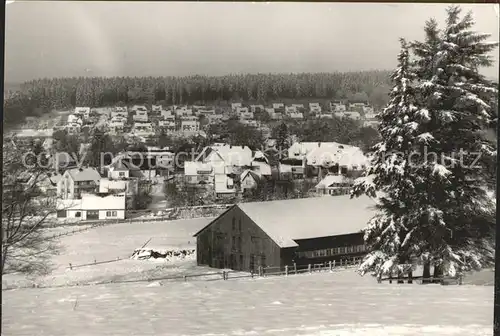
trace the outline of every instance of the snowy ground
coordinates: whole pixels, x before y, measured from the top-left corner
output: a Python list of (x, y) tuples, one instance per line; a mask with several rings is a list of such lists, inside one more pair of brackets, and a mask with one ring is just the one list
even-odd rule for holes
[(327, 335), (406, 336), (448, 335), (475, 336), (492, 335), (493, 307), (493, 287), (479, 286), (400, 285), (378, 284), (370, 277), (361, 277), (349, 271), (329, 273), (322, 273), (277, 277), (206, 282), (152, 283), (114, 284), (93, 286), (38, 289), (21, 289), (2, 292), (3, 322), (2, 335), (114, 335), (279, 335), (283, 336), (300, 335)]
[[(29, 279), (19, 275), (7, 275), (2, 278), (3, 287), (8, 288), (37, 285), (42, 286), (56, 286), (92, 283), (106, 281), (120, 281), (152, 278), (164, 276), (172, 276), (203, 273), (214, 273), (213, 269), (197, 267), (193, 255), (183, 260), (168, 261), (160, 259), (155, 261), (133, 260), (127, 259), (133, 254), (134, 250), (143, 246), (151, 237), (152, 239), (147, 245), (167, 249), (193, 249), (197, 245), (193, 235), (207, 224), (212, 219), (208, 218), (159, 222), (143, 222), (116, 224), (94, 228), (83, 232), (61, 237), (60, 241), (61, 249), (52, 259), (55, 268), (51, 275)], [(121, 258), (121, 260), (108, 263), (98, 264), (79, 268), (69, 269), (70, 262), (74, 266), (84, 264), (114, 260)], [(68, 228), (50, 229), (50, 234), (68, 231)]]

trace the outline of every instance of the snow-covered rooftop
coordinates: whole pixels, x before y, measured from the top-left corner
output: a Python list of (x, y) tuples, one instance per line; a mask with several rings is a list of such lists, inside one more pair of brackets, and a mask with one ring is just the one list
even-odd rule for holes
[(236, 205), (247, 215), (272, 239), (281, 247), (293, 247), (298, 245), (294, 240), (357, 233), (365, 228), (368, 222), (375, 214), (375, 201), (367, 196), (351, 199), (349, 195), (342, 196), (285, 200), (276, 201), (243, 203)]

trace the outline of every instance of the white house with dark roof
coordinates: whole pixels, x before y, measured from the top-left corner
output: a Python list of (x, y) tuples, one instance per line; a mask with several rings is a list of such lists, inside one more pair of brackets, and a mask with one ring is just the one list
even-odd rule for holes
[(304, 107), (304, 105), (302, 104), (292, 104), (290, 105), (298, 110), (299, 109), (303, 109)]
[(349, 195), (334, 197), (318, 197), (275, 201), (238, 203), (210, 222), (194, 235), (197, 240), (197, 264), (218, 268), (229, 268), (235, 270), (254, 272), (265, 267), (296, 267), (307, 268), (307, 264), (317, 264), (332, 261), (341, 262), (339, 260), (360, 261), (366, 254), (362, 230), (366, 228), (369, 221), (376, 213), (375, 207), (376, 201), (366, 196), (350, 199)]
[(304, 119), (303, 113), (299, 112), (293, 112), (295, 113), (290, 113), (289, 116), (291, 119), (297, 120), (301, 120)]
[(175, 120), (175, 116), (172, 110), (166, 110), (162, 109), (160, 112), (161, 116), (163, 119), (164, 120)]
[(285, 104), (283, 103), (273, 103), (272, 106), (273, 109), (283, 109), (285, 108)]
[(83, 194), (80, 199), (59, 199), (57, 202), (57, 218), (60, 220), (72, 219), (87, 220), (125, 219), (126, 207), (126, 196), (123, 194)]
[(57, 194), (59, 198), (66, 199), (73, 199), (80, 198), (82, 193), (90, 193), (97, 192), (101, 176), (95, 168), (76, 168), (72, 169), (66, 170), (58, 182), (57, 187)]
[(162, 105), (152, 105), (152, 109), (151, 107), (152, 112), (154, 112), (158, 113), (162, 111)]

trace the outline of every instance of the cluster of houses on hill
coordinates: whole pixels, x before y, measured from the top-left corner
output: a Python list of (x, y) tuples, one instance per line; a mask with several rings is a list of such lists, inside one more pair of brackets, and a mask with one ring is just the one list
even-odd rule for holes
[[(378, 123), (373, 107), (364, 102), (355, 102), (347, 103), (340, 101), (333, 101), (327, 106), (323, 106), (319, 103), (285, 105), (284, 103), (273, 103), (269, 106), (259, 105), (244, 105), (240, 103), (232, 103), (230, 107), (218, 107), (201, 105), (185, 106), (137, 105), (131, 107), (119, 106), (107, 110), (105, 124), (109, 132), (116, 135), (127, 133), (131, 133), (138, 136), (146, 137), (154, 135), (156, 130), (163, 130), (168, 133), (188, 136), (202, 133), (204, 126), (220, 122), (236, 116), (242, 124), (261, 129), (265, 132), (267, 127), (262, 123), (262, 119), (256, 116), (260, 113), (268, 113), (270, 120), (282, 120), (286, 119), (299, 120), (304, 120), (308, 118), (330, 118), (334, 116), (362, 121), (365, 126), (372, 126)], [(63, 127), (70, 133), (79, 133), (85, 124), (91, 123), (91, 107), (76, 107), (73, 113), (68, 116), (66, 125)]]
[(106, 165), (99, 170), (89, 167), (66, 166), (46, 178), (41, 185), (46, 194), (56, 196), (58, 201), (58, 218), (100, 219), (115, 219), (125, 218), (127, 210), (134, 210), (136, 198), (140, 196), (141, 186), (149, 186), (153, 183), (162, 183), (166, 181), (193, 188), (202, 194), (208, 192), (216, 198), (231, 198), (258, 187), (260, 183), (272, 180), (289, 181), (309, 179), (317, 184), (310, 192), (315, 196), (330, 195), (342, 195), (350, 192), (354, 178), (362, 173), (368, 164), (367, 159), (359, 148), (332, 142), (328, 143), (296, 142), (289, 148), (287, 157), (272, 165), (269, 160), (267, 151), (253, 150), (246, 146), (233, 146), (222, 143), (215, 143), (206, 147), (198, 154), (183, 163), (183, 173), (175, 172), (176, 154), (167, 148), (148, 147), (146, 152), (124, 152), (109, 159)]
[(260, 181), (274, 179), (277, 173), (279, 179), (298, 180), (308, 177), (313, 177), (319, 182), (315, 189), (318, 194), (338, 195), (348, 193), (352, 184), (352, 178), (361, 174), (365, 169), (368, 163), (367, 159), (361, 150), (357, 147), (332, 142), (328, 143), (298, 142), (289, 147), (287, 157), (279, 161), (276, 172), (274, 172), (265, 153), (261, 151), (253, 151), (245, 146), (232, 146), (225, 144), (215, 144), (206, 148), (192, 161), (185, 161), (184, 166), (185, 182), (194, 185), (204, 188), (211, 187), (217, 196), (233, 195), (238, 191), (235, 187), (237, 180), (241, 192), (257, 187)]

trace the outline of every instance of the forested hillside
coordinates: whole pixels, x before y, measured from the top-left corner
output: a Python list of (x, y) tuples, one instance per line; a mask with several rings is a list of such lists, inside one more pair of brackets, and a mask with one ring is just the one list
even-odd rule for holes
[(248, 102), (252, 101), (264, 104), (278, 99), (347, 99), (368, 101), (376, 107), (382, 107), (386, 102), (389, 85), (389, 71), (366, 71), (341, 73), (263, 74), (231, 75), (216, 77), (197, 76), (181, 77), (92, 77), (41, 79), (23, 83), (18, 94), (7, 100), (5, 105), (4, 122), (10, 124), (18, 123), (28, 116), (35, 116), (53, 109), (62, 109), (77, 106), (88, 106), (93, 107), (113, 105), (119, 103), (131, 104), (140, 103), (186, 104), (203, 103), (215, 103), (224, 101), (241, 100)]

